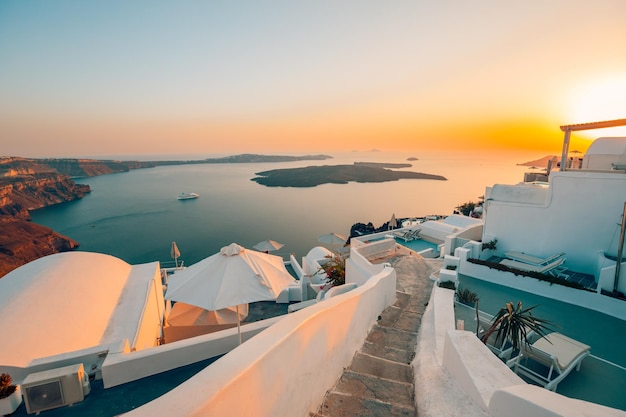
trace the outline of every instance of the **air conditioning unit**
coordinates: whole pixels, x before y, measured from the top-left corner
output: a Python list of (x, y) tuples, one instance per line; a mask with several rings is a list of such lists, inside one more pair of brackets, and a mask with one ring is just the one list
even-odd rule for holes
[(30, 374), (25, 378), (21, 385), (27, 413), (31, 414), (46, 410), (76, 403), (82, 401), (86, 395), (90, 392), (90, 388), (88, 376), (84, 371), (83, 363), (75, 365), (72, 365)]

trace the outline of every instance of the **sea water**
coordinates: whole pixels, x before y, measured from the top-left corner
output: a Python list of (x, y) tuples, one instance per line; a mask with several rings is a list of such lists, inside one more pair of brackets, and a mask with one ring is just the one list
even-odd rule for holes
[[(201, 164), (156, 167), (74, 180), (78, 183), (88, 184), (93, 191), (82, 199), (37, 210), (31, 213), (33, 222), (48, 226), (80, 243), (80, 250), (110, 254), (133, 264), (157, 261), (170, 261), (171, 242), (176, 241), (186, 266), (192, 264), (219, 251), (222, 247), (234, 242), (249, 248), (264, 240), (270, 239), (283, 243), (284, 247), (274, 253), (287, 259), (292, 252), (298, 260), (316, 245), (320, 235), (333, 232), (348, 236), (352, 224), (371, 222), (377, 227), (390, 220), (393, 213), (398, 218), (451, 214), (455, 207), (484, 195), (485, 187), (495, 183), (514, 184), (520, 182), (527, 168), (515, 164), (545, 156), (538, 154), (498, 154), (469, 153), (352, 152), (343, 154), (332, 154), (333, 158), (325, 161), (302, 161), (279, 163)], [(326, 184), (310, 188), (266, 187), (251, 180), (258, 171), (318, 165), (351, 164), (355, 162), (411, 163), (412, 167), (403, 169), (431, 174), (443, 175), (448, 181), (408, 179), (379, 183)], [(180, 201), (176, 198), (181, 192), (194, 192), (201, 195), (198, 199)], [(410, 157), (418, 157), (418, 161), (406, 161)]]

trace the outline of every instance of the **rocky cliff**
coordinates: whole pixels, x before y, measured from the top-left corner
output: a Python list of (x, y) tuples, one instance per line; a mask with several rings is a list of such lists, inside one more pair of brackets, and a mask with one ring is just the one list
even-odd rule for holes
[(35, 160), (11, 157), (12, 158), (0, 158), (0, 277), (26, 263), (43, 256), (76, 248), (78, 243), (53, 231), (47, 227), (31, 223), (29, 211), (35, 209), (80, 198), (90, 191), (89, 186), (74, 183), (67, 175), (61, 174), (51, 167)]
[(130, 161), (100, 160), (83, 159), (42, 159), (37, 161), (62, 173), (74, 178), (79, 177), (89, 177), (120, 172), (126, 172), (132, 169), (149, 168), (158, 165), (154, 162)]
[(27, 221), (14, 219), (9, 221), (4, 221), (0, 223), (0, 229), (3, 231), (0, 234), (0, 277), (24, 264), (44, 256), (60, 252), (69, 251), (79, 246), (78, 242), (57, 233), (50, 228)]

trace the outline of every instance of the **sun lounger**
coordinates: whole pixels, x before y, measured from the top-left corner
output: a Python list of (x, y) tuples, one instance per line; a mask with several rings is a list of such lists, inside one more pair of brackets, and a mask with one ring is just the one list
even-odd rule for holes
[(555, 261), (565, 256), (565, 253), (561, 253), (550, 256), (551, 257), (542, 258), (530, 255), (523, 252), (510, 251), (505, 253), (506, 257), (512, 260), (529, 264), (539, 266), (544, 266), (550, 264)]
[(531, 264), (510, 259), (504, 259), (499, 263), (508, 267), (522, 271), (531, 272), (544, 273), (548, 273), (562, 264), (566, 258), (562, 257), (555, 260), (548, 264), (544, 265), (539, 265)]
[(405, 231), (399, 231), (393, 232), (393, 236), (400, 239), (404, 240), (406, 242), (414, 240), (419, 238), (420, 230), (415, 230), (409, 229)]
[[(549, 334), (544, 338), (540, 338), (531, 345), (522, 345), (520, 353), (517, 357), (513, 365), (513, 369), (515, 373), (523, 375), (540, 384), (548, 390), (555, 391), (559, 382), (561, 381), (575, 368), (579, 371), (582, 360), (590, 354), (590, 347), (580, 342), (555, 332)], [(542, 368), (546, 370), (545, 375), (541, 372)]]

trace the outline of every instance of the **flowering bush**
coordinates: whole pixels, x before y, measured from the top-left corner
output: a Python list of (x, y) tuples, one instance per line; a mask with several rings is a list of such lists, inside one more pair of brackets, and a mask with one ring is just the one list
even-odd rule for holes
[(328, 278), (328, 283), (330, 287), (334, 286), (343, 285), (345, 282), (345, 257), (337, 253), (333, 253), (335, 254), (326, 256), (328, 260), (321, 266), (321, 270), (325, 272)]

